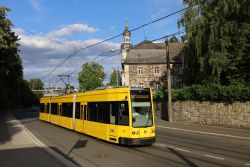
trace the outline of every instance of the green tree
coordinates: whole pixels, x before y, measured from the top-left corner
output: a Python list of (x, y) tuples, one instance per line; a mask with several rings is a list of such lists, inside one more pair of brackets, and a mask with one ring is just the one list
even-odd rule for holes
[(44, 84), (41, 79), (37, 78), (32, 78), (31, 80), (30, 78), (29, 85), (30, 83), (30, 88), (33, 90), (42, 90), (44, 86)]
[(95, 62), (91, 62), (93, 63), (87, 63), (83, 64), (82, 71), (79, 72), (78, 75), (79, 88), (82, 90), (88, 90), (95, 89), (95, 88), (103, 86), (103, 81), (105, 77), (105, 75), (103, 67), (99, 64)]
[(169, 40), (170, 43), (178, 43), (179, 41), (177, 37), (176, 36), (172, 36)]
[(6, 12), (10, 10), (9, 9), (5, 7), (0, 6), (0, 99), (1, 103), (0, 104), (0, 108), (4, 108), (8, 107), (9, 104), (14, 105), (20, 105), (21, 101), (20, 93), (21, 89), (20, 84), (23, 80), (22, 63), (21, 59), (18, 54), (18, 46), (19, 48), (18, 40), (18, 36), (16, 36), (14, 32), (11, 31), (12, 24), (11, 21), (6, 18)]
[(191, 6), (200, 3), (200, 5), (192, 7), (186, 10), (181, 17), (178, 23), (181, 26), (185, 27), (186, 31), (185, 37), (187, 43), (182, 52), (183, 57), (185, 81), (187, 85), (193, 84), (212, 83), (226, 85), (238, 82), (246, 83), (250, 81), (250, 57), (249, 53), (250, 43), (250, 0), (220, 0), (216, 1), (212, 0), (202, 1), (204, 0), (185, 0), (183, 2), (185, 6)]
[[(44, 84), (41, 79), (37, 78), (32, 78), (31, 80), (30, 78), (29, 85), (30, 89), (35, 90), (43, 90), (44, 86)], [(34, 93), (39, 100), (43, 95), (43, 93), (41, 92), (34, 92)]]
[(23, 80), (23, 72), (22, 61), (19, 55), (19, 50), (18, 37), (11, 29), (13, 25), (10, 20), (6, 18), (6, 13), (11, 10), (5, 7), (0, 6), (0, 99), (1, 103), (0, 104), (0, 108), (3, 109), (10, 107), (12, 108), (24, 106), (28, 106), (32, 104), (38, 100), (31, 91), (29, 87), (28, 81)]
[(70, 87), (70, 91), (74, 91), (75, 89), (75, 87), (71, 85)]
[(110, 82), (109, 85), (116, 86), (121, 86), (122, 84), (121, 78), (121, 74), (120, 74), (119, 70), (113, 69), (113, 71), (110, 78)]

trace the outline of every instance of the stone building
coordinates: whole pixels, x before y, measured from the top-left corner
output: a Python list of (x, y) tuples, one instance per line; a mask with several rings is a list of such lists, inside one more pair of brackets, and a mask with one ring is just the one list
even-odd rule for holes
[[(154, 91), (167, 84), (166, 83), (166, 43), (153, 43), (147, 40), (142, 41), (140, 44), (133, 46), (130, 41), (131, 33), (128, 29), (127, 24), (126, 26), (123, 35), (124, 40), (121, 46), (122, 60), (122, 69), (123, 67), (122, 76), (122, 82), (124, 86), (139, 87), (151, 87)], [(172, 87), (177, 88), (183, 87), (182, 77), (183, 73), (180, 55), (180, 51), (184, 44), (185, 43), (169, 43), (170, 65), (171, 69)]]

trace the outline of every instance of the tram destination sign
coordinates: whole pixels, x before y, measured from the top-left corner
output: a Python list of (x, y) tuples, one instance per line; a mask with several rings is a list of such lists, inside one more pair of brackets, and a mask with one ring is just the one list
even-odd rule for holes
[(150, 96), (150, 91), (148, 90), (131, 90), (131, 100), (134, 101), (150, 101), (151, 97)]

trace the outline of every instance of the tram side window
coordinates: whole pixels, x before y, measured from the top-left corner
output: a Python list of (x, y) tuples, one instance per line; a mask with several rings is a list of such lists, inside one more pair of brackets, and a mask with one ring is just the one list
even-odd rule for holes
[(45, 104), (44, 103), (40, 103), (40, 112), (45, 112)]
[(110, 122), (109, 119), (109, 103), (107, 102), (90, 102), (92, 103), (88, 103), (88, 120), (98, 122), (104, 123), (108, 123)]
[(88, 120), (98, 122), (104, 123), (108, 123), (120, 125), (124, 125), (128, 126), (129, 124), (129, 117), (128, 102), (90, 102), (92, 103), (88, 103)]
[(47, 102), (45, 109), (45, 113), (49, 113), (49, 104)]
[(110, 124), (117, 124), (117, 122), (118, 118), (117, 120), (118, 117), (117, 112), (118, 114), (117, 110), (113, 109), (115, 104), (116, 103), (110, 103)]
[(80, 103), (78, 102), (76, 102), (75, 111), (75, 117), (76, 119), (80, 119)]
[(87, 110), (88, 114), (88, 120), (91, 121), (97, 121), (97, 104), (95, 103), (88, 103), (88, 112)]
[(98, 116), (97, 121), (103, 123), (107, 123), (111, 122), (109, 120), (109, 103), (107, 102), (101, 102), (103, 103), (98, 103), (98, 109), (97, 107)]
[(72, 110), (73, 112), (73, 103), (62, 103), (62, 109), (61, 116), (70, 117), (72, 117), (72, 112), (73, 114)]
[(57, 115), (58, 108), (58, 104), (56, 103), (51, 103), (51, 114), (56, 115)]
[(120, 125), (124, 125), (128, 126), (129, 124), (129, 115), (128, 102), (113, 102), (112, 105), (112, 116), (116, 116), (116, 124)]
[(84, 120), (87, 120), (87, 107), (88, 106), (84, 105), (84, 114), (83, 112), (84, 116)]

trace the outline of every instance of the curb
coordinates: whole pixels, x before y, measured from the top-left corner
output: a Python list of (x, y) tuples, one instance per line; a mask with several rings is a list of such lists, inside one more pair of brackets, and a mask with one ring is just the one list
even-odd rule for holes
[(52, 149), (50, 148), (41, 141), (28, 130), (23, 124), (12, 115), (9, 116), (19, 124), (21, 128), (25, 130), (33, 142), (37, 147), (42, 148), (51, 155), (55, 158), (61, 162), (65, 165), (69, 167), (78, 167), (78, 165), (77, 165), (64, 157)]

